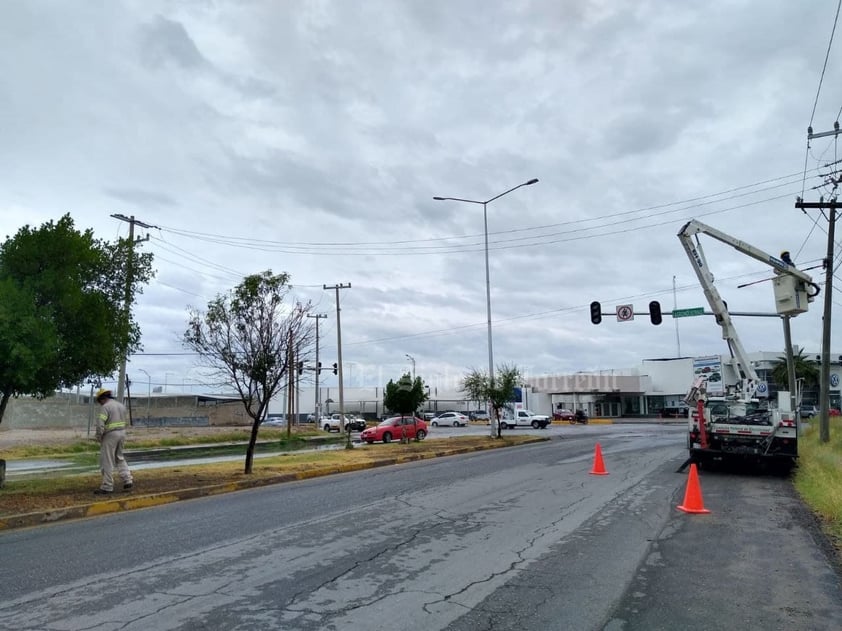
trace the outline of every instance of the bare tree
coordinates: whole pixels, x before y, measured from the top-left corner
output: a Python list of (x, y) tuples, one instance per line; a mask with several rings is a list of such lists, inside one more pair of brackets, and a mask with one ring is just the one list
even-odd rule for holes
[(264, 419), (270, 400), (285, 388), (284, 377), (294, 369), (292, 348), (298, 354), (305, 354), (314, 341), (314, 326), (306, 316), (312, 309), (312, 304), (296, 302), (292, 307), (283, 303), (291, 290), (287, 273), (274, 274), (270, 270), (248, 276), (233, 289), (209, 302), (204, 312), (191, 308), (188, 326), (183, 339), (185, 346), (199, 354), (202, 364), (217, 371), (220, 380), (231, 384), (238, 392), (247, 414), (252, 420), (252, 428), (245, 461), (245, 474), (251, 474), (253, 467), (253, 455), (260, 423)]

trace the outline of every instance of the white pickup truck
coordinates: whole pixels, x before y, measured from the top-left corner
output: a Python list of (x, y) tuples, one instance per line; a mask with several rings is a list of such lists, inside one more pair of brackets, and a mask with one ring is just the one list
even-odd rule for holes
[(535, 429), (545, 429), (550, 423), (550, 417), (546, 415), (539, 415), (527, 409), (519, 409), (514, 411), (507, 416), (500, 420), (501, 429), (513, 429), (517, 427), (531, 427)]
[[(322, 417), (321, 422), (324, 431), (328, 432), (335, 431), (340, 432), (340, 424), (341, 414), (335, 413), (330, 416), (326, 416)], [(366, 423), (364, 419), (349, 414), (345, 415), (344, 428), (347, 432), (349, 428), (353, 431), (363, 431), (366, 427)]]

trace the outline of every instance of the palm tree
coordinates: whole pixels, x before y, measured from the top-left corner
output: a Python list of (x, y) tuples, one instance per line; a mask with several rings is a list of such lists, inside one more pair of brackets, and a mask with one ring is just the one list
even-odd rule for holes
[[(804, 387), (814, 387), (819, 383), (820, 369), (819, 364), (813, 360), (803, 356), (804, 349), (800, 348), (797, 354), (793, 354), (793, 361), (795, 372), (796, 380), (800, 379), (803, 380)], [(788, 365), (785, 355), (773, 364), (771, 371), (772, 378), (781, 389), (788, 389)]]

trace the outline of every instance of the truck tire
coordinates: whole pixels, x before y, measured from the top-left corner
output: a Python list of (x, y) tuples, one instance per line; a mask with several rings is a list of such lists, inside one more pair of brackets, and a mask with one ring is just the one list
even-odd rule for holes
[(327, 433), (331, 432), (331, 427), (329, 424), (325, 424), (323, 429), (325, 430), (323, 431), (329, 432)]
[(543, 427), (539, 421), (535, 420), (533, 420), (531, 424), (532, 428), (534, 429), (538, 429)]

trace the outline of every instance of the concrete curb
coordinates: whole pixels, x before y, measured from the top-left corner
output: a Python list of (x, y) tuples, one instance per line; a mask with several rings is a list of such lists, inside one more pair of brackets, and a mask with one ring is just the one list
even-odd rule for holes
[[(334, 466), (304, 472), (281, 474), (268, 478), (238, 481), (224, 484), (183, 489), (162, 493), (146, 495), (134, 495), (126, 494), (115, 498), (88, 504), (10, 516), (0, 517), (0, 531), (36, 526), (64, 520), (85, 518), (138, 509), (153, 507), (180, 501), (222, 494), (242, 490), (336, 474), (454, 455), (516, 446), (520, 445), (497, 445), (467, 447), (445, 450), (428, 454), (411, 454), (379, 459), (369, 463), (364, 463)], [(520, 444), (550, 441), (548, 437), (535, 437), (531, 440)]]

